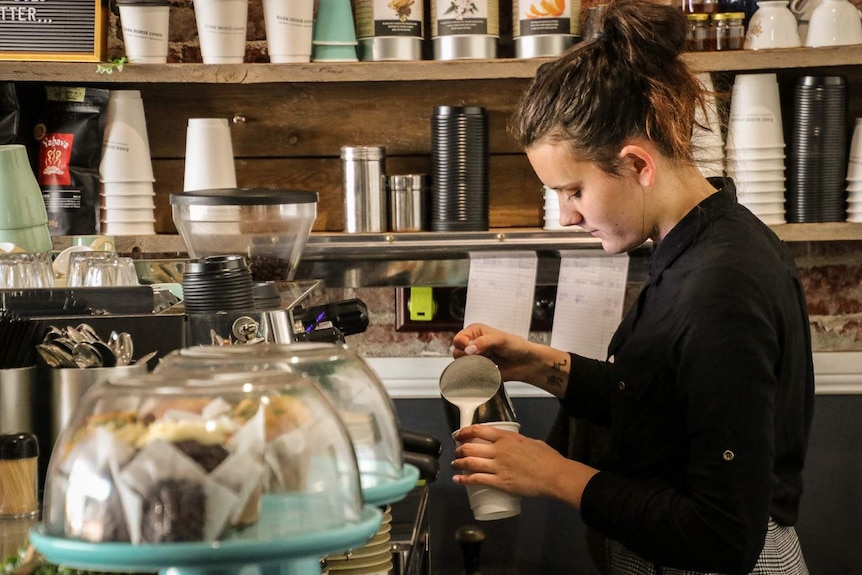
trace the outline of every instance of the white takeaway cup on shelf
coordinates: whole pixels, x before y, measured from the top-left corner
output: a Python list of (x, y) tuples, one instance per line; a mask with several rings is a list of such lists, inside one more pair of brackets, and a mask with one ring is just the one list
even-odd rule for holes
[(154, 221), (154, 209), (139, 208), (123, 209), (113, 209), (102, 208), (102, 221), (111, 223), (118, 222), (136, 223), (143, 222), (150, 222)]
[(267, 45), (270, 62), (275, 63), (307, 62), (311, 61), (313, 23), (314, 19), (314, 0), (263, 0), (263, 6)]
[(133, 182), (101, 182), (102, 193), (102, 197), (129, 196), (153, 196), (154, 192), (154, 187), (152, 179), (151, 181)]
[(130, 63), (141, 64), (155, 64), (167, 62), (168, 49), (170, 0), (117, 0), (120, 16), (120, 26), (122, 30), (125, 53)]
[(243, 63), (245, 55), (248, 13), (248, 0), (193, 0), (194, 9), (203, 64), (220, 64)]
[(781, 112), (779, 88), (776, 73), (765, 74), (740, 74), (736, 76), (732, 90), (727, 130), (726, 147), (728, 151), (740, 148), (777, 148), (785, 145)]
[(100, 199), (102, 208), (106, 210), (121, 210), (136, 209), (151, 210), (155, 209), (155, 198), (154, 194), (144, 194), (142, 195), (102, 195)]
[(223, 118), (190, 118), (188, 122), (186, 144), (184, 178), (184, 191), (237, 187), (233, 151), (228, 120)]
[(126, 236), (155, 235), (154, 220), (149, 222), (111, 222), (101, 221), (101, 233), (108, 234), (115, 236)]
[(101, 181), (150, 182), (154, 180), (143, 102), (139, 90), (111, 90), (106, 112), (106, 120), (99, 171)]

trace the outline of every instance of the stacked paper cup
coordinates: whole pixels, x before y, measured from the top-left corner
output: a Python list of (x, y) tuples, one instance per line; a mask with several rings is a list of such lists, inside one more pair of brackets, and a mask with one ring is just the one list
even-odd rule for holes
[(183, 191), (191, 191), (237, 187), (234, 156), (229, 123), (226, 118), (190, 118), (187, 125)]
[(101, 232), (110, 235), (150, 235), (155, 233), (154, 179), (142, 99), (139, 90), (112, 90), (106, 112), (106, 123), (103, 140), (102, 156), (99, 168), (102, 189)]
[(785, 167), (786, 154), (778, 86), (776, 73), (768, 74), (740, 74), (736, 76), (732, 90), (727, 132), (725, 166), (727, 176), (732, 178), (736, 184), (739, 203), (745, 206), (767, 224), (786, 224), (785, 199), (786, 184)]
[(849, 222), (862, 223), (862, 118), (857, 118), (851, 141), (847, 173), (847, 216), (846, 220)]
[(345, 62), (358, 60), (356, 48), (358, 43), (350, 0), (320, 0), (317, 7), (312, 39), (312, 52), (311, 57), (313, 61), (330, 61)]

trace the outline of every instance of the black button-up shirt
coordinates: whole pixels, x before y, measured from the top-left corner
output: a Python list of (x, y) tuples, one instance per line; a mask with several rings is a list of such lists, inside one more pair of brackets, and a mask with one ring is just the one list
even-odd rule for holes
[(769, 516), (785, 526), (795, 524), (802, 487), (801, 476), (813, 409), (814, 381), (808, 317), (803, 289), (790, 253), (772, 231), (736, 201), (732, 182), (718, 180), (723, 189), (704, 200), (676, 225), (654, 251), (647, 283), (612, 340), (607, 363), (572, 355), (572, 371), (564, 406), (569, 414), (609, 427), (609, 449), (600, 471), (586, 486), (580, 511), (585, 522), (643, 557), (663, 566), (730, 573), (746, 573), (754, 566), (763, 544)]

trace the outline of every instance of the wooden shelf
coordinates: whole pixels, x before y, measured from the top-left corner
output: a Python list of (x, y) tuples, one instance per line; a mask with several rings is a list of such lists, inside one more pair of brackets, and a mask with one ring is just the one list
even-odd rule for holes
[(855, 241), (862, 240), (862, 223), (814, 223), (810, 224), (789, 224), (770, 226), (782, 240), (789, 242), (801, 242), (812, 241), (816, 242), (831, 241)]
[[(280, 64), (244, 64), (210, 65), (194, 63), (182, 64), (142, 65), (126, 64), (122, 72), (98, 73), (96, 63), (40, 62), (0, 61), (0, 76), (3, 80), (25, 82), (122, 84), (129, 83), (197, 83), (222, 84), (378, 82), (495, 80), (500, 79), (528, 79), (533, 77), (538, 67), (549, 59), (506, 59), (484, 60)], [(709, 53), (688, 53), (683, 56), (695, 70), (704, 72), (770, 70), (862, 65), (862, 45), (836, 47), (778, 49), (754, 51), (747, 50)]]

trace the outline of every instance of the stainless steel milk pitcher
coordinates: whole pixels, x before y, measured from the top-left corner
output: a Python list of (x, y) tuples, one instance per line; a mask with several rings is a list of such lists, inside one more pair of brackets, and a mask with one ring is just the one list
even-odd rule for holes
[(476, 408), (463, 424), (469, 424), (508, 421), (517, 421), (514, 408), (503, 383), (501, 374), (496, 364), (489, 357), (478, 356), (464, 356), (455, 360), (446, 367), (440, 377), (440, 391), (448, 424), (453, 432), (462, 427), (462, 410)]

